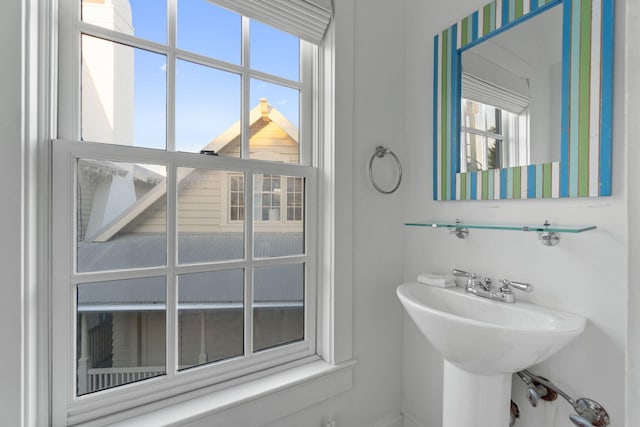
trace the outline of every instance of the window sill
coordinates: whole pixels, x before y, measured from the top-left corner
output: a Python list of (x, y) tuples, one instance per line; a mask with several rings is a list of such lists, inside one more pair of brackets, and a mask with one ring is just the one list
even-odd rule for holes
[[(346, 362), (340, 365), (332, 365), (322, 360), (318, 360), (306, 364), (277, 372), (255, 380), (203, 395), (181, 402), (146, 410), (142, 407), (134, 409), (118, 416), (118, 421), (109, 425), (122, 427), (135, 426), (174, 426), (203, 421), (210, 417), (216, 416), (216, 425), (252, 425), (258, 420), (263, 424), (271, 422), (349, 390), (352, 386), (352, 371), (355, 361)], [(104, 423), (104, 419), (99, 422)]]

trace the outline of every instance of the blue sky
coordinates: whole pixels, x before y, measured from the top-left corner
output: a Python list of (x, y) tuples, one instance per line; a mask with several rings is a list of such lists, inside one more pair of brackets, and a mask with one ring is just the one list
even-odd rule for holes
[[(203, 66), (179, 59), (176, 65), (176, 147), (178, 151), (197, 151), (234, 123), (240, 118), (240, 108), (241, 79), (239, 75)], [(212, 4), (206, 0), (178, 0), (177, 44), (179, 48), (239, 65), (241, 60), (241, 23), (240, 16)], [(166, 127), (166, 57), (135, 48), (135, 133), (134, 137), (136, 146), (164, 148), (166, 143), (165, 133)], [(250, 63), (252, 68), (293, 80), (299, 80), (299, 42), (295, 37), (252, 20), (250, 27)], [(134, 27), (136, 36), (166, 44), (166, 4), (155, 0), (130, 0)], [(299, 91), (253, 79), (250, 85), (250, 107), (257, 105), (260, 98), (264, 97), (295, 125), (299, 125)]]

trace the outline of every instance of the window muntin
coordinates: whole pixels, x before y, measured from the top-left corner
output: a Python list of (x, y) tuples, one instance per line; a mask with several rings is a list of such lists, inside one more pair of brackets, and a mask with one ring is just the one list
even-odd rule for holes
[[(64, 342), (78, 341), (73, 339), (54, 343), (55, 366), (69, 366), (66, 375), (54, 375), (55, 385), (65, 392), (66, 405), (55, 405), (56, 419), (67, 419), (68, 414), (81, 414), (87, 408), (103, 405), (103, 399), (119, 403), (119, 409), (128, 407), (130, 393), (143, 399), (161, 389), (164, 397), (178, 384), (185, 391), (193, 380), (212, 384), (224, 378), (243, 375), (257, 367), (286, 363), (315, 353), (315, 304), (307, 304), (305, 299), (313, 297), (315, 283), (309, 273), (314, 270), (315, 256), (304, 249), (307, 241), (315, 235), (307, 233), (305, 220), (296, 225), (299, 236), (295, 250), (270, 252), (256, 247), (261, 230), (255, 229), (253, 199), (245, 196), (244, 220), (238, 226), (244, 229), (244, 255), (239, 259), (215, 261), (209, 258), (193, 263), (180, 263), (180, 229), (179, 218), (181, 169), (216, 170), (243, 175), (243, 193), (251, 193), (255, 175), (295, 176), (302, 179), (311, 199), (315, 199), (316, 170), (311, 165), (311, 134), (300, 130), (311, 128), (311, 80), (315, 50), (308, 43), (300, 42), (301, 81), (289, 81), (282, 77), (183, 51), (170, 44), (176, 35), (168, 35), (169, 44), (165, 46), (127, 34), (85, 21), (65, 28), (73, 28), (72, 36), (61, 37), (61, 49), (69, 54), (63, 58), (80, 58), (80, 52), (72, 52), (82, 38), (93, 38), (134, 51), (139, 50), (161, 56), (165, 61), (155, 63), (165, 82), (162, 92), (166, 98), (156, 104), (164, 108), (164, 120), (149, 120), (141, 127), (165, 132), (162, 138), (150, 137), (157, 145), (118, 140), (99, 144), (84, 144), (77, 140), (84, 127), (75, 117), (82, 117), (83, 103), (80, 96), (73, 102), (73, 94), (81, 94), (82, 88), (71, 72), (62, 72), (61, 99), (72, 99), (61, 111), (60, 141), (54, 142), (54, 157), (58, 159), (74, 158), (73, 179), (65, 161), (54, 161), (54, 198), (67, 201), (67, 207), (76, 211), (77, 161), (123, 163), (135, 165), (155, 164), (152, 170), (164, 167), (165, 182), (138, 198), (122, 215), (133, 214), (134, 219), (123, 228), (115, 225), (115, 236), (132, 226), (141, 227), (141, 219), (155, 208), (151, 202), (163, 204), (164, 214), (153, 218), (166, 228), (166, 239), (157, 246), (167, 254), (159, 266), (137, 266), (119, 265), (109, 269), (89, 272), (69, 270), (66, 266), (74, 263), (56, 262), (56, 292), (55, 313), (80, 330), (82, 326), (76, 308), (76, 298), (66, 298), (79, 284), (137, 280), (159, 277), (166, 283), (165, 320), (166, 330), (165, 375), (158, 374), (153, 381), (139, 381), (125, 389), (114, 387), (95, 393), (78, 394), (77, 376), (80, 365), (76, 349), (81, 347), (66, 348)], [(263, 268), (293, 265), (305, 266), (297, 283), (304, 291), (302, 333), (268, 342), (269, 351), (257, 351), (253, 347), (253, 304), (244, 304), (245, 334), (243, 355), (226, 357), (222, 365), (208, 358), (196, 377), (180, 366), (179, 343), (180, 280), (190, 274), (215, 273), (219, 271), (242, 270), (244, 299), (253, 302), (254, 277)], [(177, 120), (178, 60), (241, 76), (239, 133), (227, 140), (238, 147), (239, 155), (234, 159), (190, 153), (178, 153)], [(262, 115), (262, 111), (275, 114), (277, 110), (268, 100), (259, 99), (259, 105), (252, 106), (249, 99), (251, 81), (259, 81), (294, 92), (298, 125), (284, 133), (296, 141), (297, 150), (287, 162), (265, 149), (254, 157), (250, 153), (253, 110), (260, 112), (257, 119), (285, 125), (289, 122)], [(78, 228), (76, 221), (55, 212), (54, 245), (62, 260), (70, 250), (74, 256), (75, 243), (67, 232)], [(99, 314), (105, 323), (115, 316), (106, 310)], [(242, 26), (249, 26), (251, 21), (242, 17)], [(65, 63), (61, 66), (73, 69), (74, 65)], [(66, 4), (76, 0), (61, 0)], [(67, 354), (65, 361), (58, 356)], [(230, 122), (228, 129), (236, 130)]]

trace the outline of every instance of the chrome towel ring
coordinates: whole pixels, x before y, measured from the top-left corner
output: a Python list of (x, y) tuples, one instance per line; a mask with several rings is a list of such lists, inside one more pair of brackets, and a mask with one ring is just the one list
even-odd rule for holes
[[(376, 147), (375, 151), (370, 160), (369, 165), (369, 176), (372, 184), (377, 191), (383, 194), (390, 194), (395, 192), (399, 187), (401, 183), (402, 179), (402, 167), (400, 162), (398, 158), (394, 152), (389, 148), (380, 145)], [(394, 159), (397, 165), (398, 171), (398, 180), (395, 186), (390, 190), (385, 190), (380, 187), (376, 182), (373, 176), (373, 163), (376, 158), (383, 158), (386, 154), (390, 154)]]

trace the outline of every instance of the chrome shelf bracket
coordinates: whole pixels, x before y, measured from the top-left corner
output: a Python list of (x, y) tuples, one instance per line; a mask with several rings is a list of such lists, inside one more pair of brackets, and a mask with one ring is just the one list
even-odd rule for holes
[(469, 229), (466, 227), (462, 226), (462, 225), (459, 219), (458, 220), (457, 218), (455, 228), (450, 229), (450, 233), (455, 234), (456, 237), (460, 239), (464, 239), (468, 237), (469, 233)]
[[(546, 231), (538, 231), (538, 238), (544, 246), (555, 246), (559, 244), (560, 240), (560, 233), (553, 231), (544, 230)], [(551, 224), (547, 221), (543, 224), (546, 230)]]

